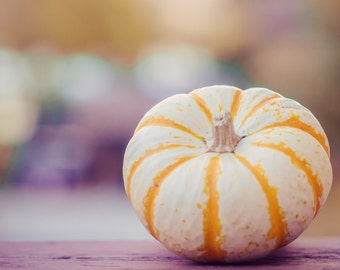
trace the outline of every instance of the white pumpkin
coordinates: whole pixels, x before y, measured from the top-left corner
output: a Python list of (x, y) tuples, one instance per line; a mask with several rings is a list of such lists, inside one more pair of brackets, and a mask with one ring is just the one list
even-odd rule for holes
[(134, 134), (127, 147), (124, 158), (123, 173), (126, 192), (138, 217), (154, 238), (178, 255), (192, 260), (204, 262), (237, 262), (262, 257), (276, 249), (291, 242), (303, 232), (318, 212), (328, 196), (332, 181), (332, 170), (329, 158), (329, 146), (327, 138), (320, 124), (310, 111), (295, 101), (265, 88), (251, 88), (244, 91), (232, 86), (213, 86), (195, 90), (188, 94), (175, 95), (164, 100), (147, 112), (138, 125)]

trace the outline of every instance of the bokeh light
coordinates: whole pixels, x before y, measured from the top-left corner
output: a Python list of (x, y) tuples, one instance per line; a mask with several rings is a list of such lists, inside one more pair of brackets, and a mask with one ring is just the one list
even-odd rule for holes
[(0, 240), (31, 240), (141, 238), (147, 237), (131, 210), (123, 191), (121, 168), (125, 147), (141, 117), (157, 102), (173, 94), (188, 92), (199, 87), (220, 84), (234, 85), (244, 89), (255, 85), (270, 88), (298, 101), (310, 109), (320, 121), (329, 138), (334, 175), (334, 184), (329, 201), (306, 235), (340, 235), (340, 229), (330, 219), (340, 221), (338, 208), (340, 195), (340, 141), (338, 136), (340, 124), (339, 58), (340, 1), (257, 1), (138, 0), (97, 1), (87, 0), (0, 0)]

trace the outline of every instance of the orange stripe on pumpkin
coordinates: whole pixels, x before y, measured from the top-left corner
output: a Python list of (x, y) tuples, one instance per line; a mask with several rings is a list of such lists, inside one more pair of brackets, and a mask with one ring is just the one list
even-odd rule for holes
[(219, 204), (220, 196), (218, 191), (217, 184), (220, 174), (221, 174), (220, 155), (216, 155), (210, 159), (210, 161), (206, 169), (206, 173), (204, 179), (205, 183), (203, 192), (207, 195), (207, 201), (205, 209), (203, 211), (203, 221), (204, 243), (200, 248), (200, 251), (204, 251), (202, 255), (200, 255), (200, 260), (207, 261), (220, 261), (226, 258), (227, 252), (221, 249), (221, 246), (226, 240), (224, 235), (222, 235), (222, 226), (221, 221), (219, 215)]
[(237, 89), (234, 94), (232, 103), (230, 111), (232, 118), (233, 119), (235, 118), (237, 113), (238, 113), (242, 96), (243, 91), (238, 89)]
[(152, 149), (147, 149), (144, 154), (144, 155), (138, 158), (132, 165), (130, 169), (129, 174), (127, 178), (126, 190), (127, 196), (130, 200), (130, 196), (131, 190), (130, 192), (131, 186), (131, 182), (134, 175), (139, 166), (147, 159), (151, 156), (166, 150), (172, 150), (172, 149), (184, 147), (189, 148), (195, 148), (195, 146), (190, 145), (176, 144), (164, 145), (162, 144), (156, 148)]
[(270, 185), (264, 170), (260, 164), (255, 165), (251, 165), (249, 161), (245, 158), (235, 153), (234, 154), (243, 165), (249, 169), (256, 178), (262, 189), (265, 194), (268, 204), (268, 209), (271, 226), (267, 234), (267, 240), (272, 240), (270, 239), (276, 238), (276, 247), (280, 247), (283, 243), (284, 245), (287, 235), (287, 224), (284, 220), (285, 216), (284, 212), (281, 208), (277, 196), (277, 188), (270, 186)]
[(203, 98), (202, 98), (198, 95), (194, 93), (189, 93), (189, 96), (196, 102), (199, 107), (204, 113), (209, 121), (210, 122), (212, 122), (212, 114), (208, 107), (207, 107), (206, 103)]
[(174, 121), (174, 120), (166, 118), (163, 116), (159, 116), (155, 117), (152, 117), (140, 123), (137, 127), (134, 134), (135, 134), (140, 130), (145, 127), (150, 126), (160, 126), (174, 128), (190, 134), (198, 139), (202, 141), (204, 141), (204, 137), (199, 135), (187, 127)]
[(318, 178), (318, 174), (313, 174), (313, 172), (309, 163), (304, 159), (299, 158), (293, 150), (287, 146), (282, 142), (278, 144), (270, 143), (253, 142), (252, 145), (260, 147), (263, 147), (276, 150), (288, 156), (294, 166), (301, 170), (303, 170), (305, 174), (307, 177), (308, 183), (311, 187), (313, 192), (314, 200), (314, 204), (313, 208), (315, 215), (317, 212), (320, 208), (320, 199), (323, 193), (323, 187), (319, 181)]
[(294, 114), (291, 118), (281, 122), (277, 122), (269, 125), (262, 128), (258, 131), (256, 132), (263, 131), (261, 130), (277, 127), (290, 127), (299, 129), (308, 133), (316, 139), (321, 145), (329, 157), (330, 157), (330, 152), (329, 148), (327, 144), (327, 140), (325, 136), (315, 131), (315, 129), (311, 126), (307, 124), (300, 120), (300, 117)]
[(198, 156), (197, 154), (192, 156), (188, 156), (180, 158), (174, 163), (170, 165), (158, 173), (156, 177), (153, 180), (153, 185), (149, 189), (143, 201), (144, 207), (144, 214), (148, 229), (150, 233), (154, 238), (158, 239), (158, 233), (154, 225), (154, 215), (155, 201), (160, 191), (161, 186), (168, 176), (176, 169), (182, 165), (186, 162)]
[(281, 95), (277, 94), (273, 94), (271, 95), (270, 95), (261, 100), (259, 103), (252, 107), (252, 108), (242, 120), (240, 127), (243, 126), (246, 121), (258, 110), (262, 107), (268, 102), (271, 100), (282, 97)]

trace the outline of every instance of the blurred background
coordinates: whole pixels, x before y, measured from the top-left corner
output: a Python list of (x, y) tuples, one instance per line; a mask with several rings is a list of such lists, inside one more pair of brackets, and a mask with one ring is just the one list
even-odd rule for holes
[(135, 216), (124, 194), (121, 170), (124, 150), (138, 121), (150, 107), (167, 96), (190, 91), (196, 88), (216, 84), (226, 84), (246, 88), (256, 86), (267, 87), (298, 101), (310, 109), (320, 121), (330, 141), (334, 178), (334, 183), (328, 202), (303, 236), (329, 236), (340, 235), (340, 143), (339, 135), (340, 123), (340, 73), (340, 0), (319, 1), (315, 0), (286, 1), (282, 0), (209, 0), (100, 0), (0, 0), (0, 236), (0, 240), (82, 240), (145, 239), (150, 238)]

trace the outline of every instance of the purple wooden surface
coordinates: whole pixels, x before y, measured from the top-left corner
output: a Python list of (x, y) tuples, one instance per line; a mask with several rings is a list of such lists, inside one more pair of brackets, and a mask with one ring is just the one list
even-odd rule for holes
[[(179, 258), (164, 248), (156, 241), (101, 241), (83, 242), (80, 241), (76, 242), (0, 242), (0, 269), (33, 269), (37, 270), (42, 269), (46, 270), (51, 269), (153, 269), (218, 269), (223, 268), (223, 265), (201, 265)], [(261, 260), (246, 264), (238, 265), (229, 265), (227, 269), (340, 269), (340, 237), (331, 238), (301, 238), (289, 245), (277, 251), (273, 254)]]

